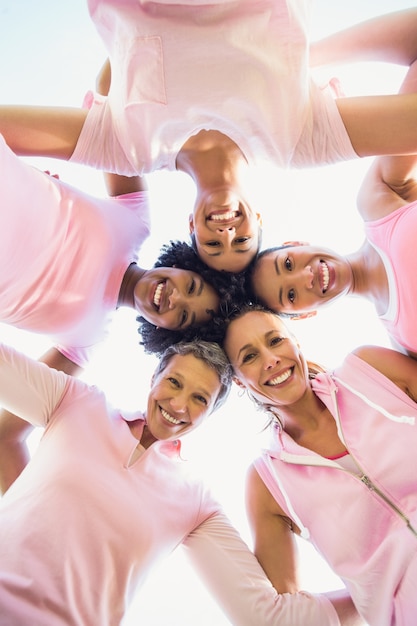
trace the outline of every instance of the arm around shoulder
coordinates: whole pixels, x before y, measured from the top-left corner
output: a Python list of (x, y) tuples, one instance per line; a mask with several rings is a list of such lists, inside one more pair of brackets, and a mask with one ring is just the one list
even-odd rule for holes
[[(269, 581), (254, 555), (224, 514), (219, 512), (210, 517), (194, 530), (186, 539), (184, 543), (191, 561), (206, 586), (230, 621), (235, 626), (293, 626), (297, 624), (307, 624), (311, 626), (340, 626), (341, 622), (333, 605), (324, 595), (314, 595), (303, 592), (278, 594)], [(342, 626), (357, 626), (352, 624), (342, 622)]]
[[(263, 482), (253, 464), (248, 471), (246, 487), (246, 506), (249, 520), (254, 538), (256, 556), (275, 588), (280, 592), (290, 592), (293, 598), (302, 595), (299, 579), (298, 556), (295, 535), (298, 531), (297, 527), (281, 508)], [(362, 626), (366, 624), (359, 615), (347, 591), (343, 590), (336, 592), (329, 592), (314, 596), (324, 602), (329, 601), (327, 608), (329, 614), (333, 612), (333, 619), (342, 626)]]

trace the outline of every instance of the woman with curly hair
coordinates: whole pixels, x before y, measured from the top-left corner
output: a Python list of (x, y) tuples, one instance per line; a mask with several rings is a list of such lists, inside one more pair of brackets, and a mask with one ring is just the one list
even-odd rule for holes
[[(146, 269), (138, 265), (138, 251), (149, 234), (148, 195), (142, 179), (111, 178), (112, 192), (119, 195), (105, 199), (93, 197), (27, 164), (13, 153), (0, 137), (0, 177), (4, 210), (0, 210), (0, 263), (2, 270), (0, 277), (0, 321), (27, 331), (48, 335), (55, 344), (41, 359), (50, 366), (72, 375), (78, 374), (87, 363), (94, 347), (106, 334), (109, 323), (117, 308), (125, 306), (135, 309), (148, 323), (175, 333), (175, 341), (181, 337), (181, 333), (208, 321), (219, 308), (220, 296), (215, 287), (216, 273), (212, 270), (199, 274), (205, 267), (190, 245), (178, 242), (165, 248), (163, 258), (155, 267)], [(0, 454), (4, 461), (0, 475), (0, 484), (4, 491), (27, 462), (27, 454), (20, 440), (21, 429), (26, 430), (26, 424), (4, 412), (0, 417)]]
[(204, 264), (194, 250), (184, 242), (171, 242), (163, 247), (154, 268), (163, 267), (180, 267), (184, 270), (195, 271), (208, 283), (216, 289), (220, 300), (219, 309), (212, 311), (212, 318), (205, 324), (183, 328), (179, 330), (166, 328), (151, 323), (142, 317), (138, 316), (141, 343), (147, 353), (159, 355), (171, 344), (182, 340), (193, 340), (197, 335), (200, 339), (210, 341), (213, 337), (213, 327), (212, 320), (220, 319), (219, 314), (248, 300), (246, 289), (246, 277), (244, 273), (238, 274), (230, 272), (219, 272)]

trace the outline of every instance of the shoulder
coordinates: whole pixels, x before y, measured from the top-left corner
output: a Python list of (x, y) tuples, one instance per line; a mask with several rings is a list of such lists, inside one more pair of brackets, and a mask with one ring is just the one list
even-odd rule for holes
[(285, 516), (284, 512), (278, 504), (259, 474), (254, 464), (252, 464), (247, 471), (246, 482), (246, 492), (247, 506), (249, 510), (277, 515)]
[(416, 155), (400, 157), (378, 157), (372, 164), (364, 178), (357, 197), (357, 206), (360, 214), (365, 221), (372, 221), (385, 217), (400, 208), (415, 201), (417, 197), (416, 166)]
[(351, 352), (384, 376), (390, 380), (409, 395), (413, 400), (417, 400), (417, 360), (403, 353), (387, 348), (379, 346), (362, 346)]
[(380, 346), (370, 345), (363, 345), (352, 351), (353, 355), (364, 361), (379, 371), (383, 372), (383, 370), (389, 369), (386, 364), (392, 362), (401, 361), (408, 358), (407, 356), (393, 349)]

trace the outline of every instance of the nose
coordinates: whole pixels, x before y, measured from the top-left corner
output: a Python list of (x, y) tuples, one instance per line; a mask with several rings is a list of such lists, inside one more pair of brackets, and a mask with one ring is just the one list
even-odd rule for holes
[(304, 269), (302, 273), (303, 280), (303, 284), (305, 285), (307, 289), (311, 289), (313, 287), (313, 283), (314, 275), (312, 269), (313, 268), (309, 265), (304, 268)]
[(222, 239), (227, 239), (231, 240), (235, 235), (235, 227), (220, 227), (216, 229), (216, 231)]
[(269, 351), (265, 351), (263, 361), (264, 369), (267, 370), (273, 368), (277, 363), (280, 360), (278, 355), (268, 350)]
[(185, 414), (187, 410), (187, 400), (184, 394), (180, 392), (181, 393), (178, 393), (170, 399), (170, 405), (177, 415), (178, 414)]
[(177, 288), (173, 288), (172, 292), (171, 293), (168, 298), (168, 305), (169, 309), (174, 309), (175, 307), (180, 301), (181, 296)]

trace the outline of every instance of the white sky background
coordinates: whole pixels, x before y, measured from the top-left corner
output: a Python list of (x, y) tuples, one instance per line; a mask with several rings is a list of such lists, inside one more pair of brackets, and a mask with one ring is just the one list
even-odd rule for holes
[[(86, 91), (94, 86), (95, 77), (105, 57), (104, 49), (89, 19), (85, 0), (0, 0), (0, 103), (80, 105)], [(356, 211), (356, 194), (370, 160), (362, 160), (312, 170), (281, 172), (267, 166), (253, 176), (264, 226), (263, 246), (277, 245), (286, 240), (302, 240), (330, 247), (342, 253), (352, 252), (361, 245), (363, 237), (362, 222)], [(265, 440), (262, 430), (264, 419), (245, 398), (239, 398), (234, 389), (229, 402), (202, 427), (184, 441), (185, 455), (196, 462), (219, 496), (236, 526), (250, 544), (243, 506), (243, 481), (246, 468)], [(140, 623), (153, 626), (221, 626), (229, 624), (194, 577), (181, 552), (177, 551), (151, 578), (124, 622), (124, 626)], [(115, 405), (130, 408), (144, 408), (150, 379), (156, 361), (139, 347), (133, 311), (121, 310), (116, 315), (109, 340), (102, 346), (83, 378), (102, 387)], [(345, 298), (321, 312), (315, 319), (290, 323), (307, 357), (330, 367), (339, 363), (347, 352), (364, 343), (389, 345), (382, 327), (369, 304), (353, 298)], [(160, 172), (148, 177), (152, 203), (153, 233), (141, 255), (141, 266), (151, 267), (162, 243), (174, 239), (188, 239), (187, 218), (193, 206), (193, 185), (185, 174)], [(341, 3), (330, 0), (315, 0), (313, 39), (374, 15), (413, 6), (415, 2), (404, 0), (351, 0)], [(404, 74), (404, 69), (383, 64), (363, 64), (333, 70), (339, 77), (347, 95), (396, 92)], [(100, 173), (88, 168), (35, 158), (34, 165), (60, 174), (60, 178), (96, 195), (105, 195)], [(306, 589), (321, 592), (341, 584), (302, 541), (303, 574)], [(50, 345), (47, 339), (0, 325), (0, 339), (35, 357), (43, 353)]]

